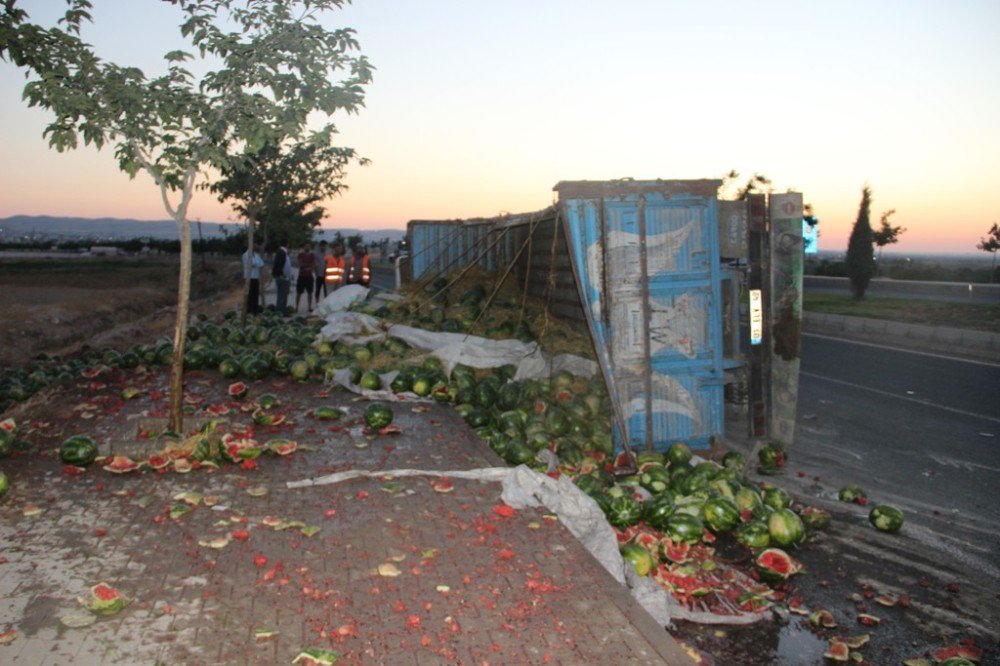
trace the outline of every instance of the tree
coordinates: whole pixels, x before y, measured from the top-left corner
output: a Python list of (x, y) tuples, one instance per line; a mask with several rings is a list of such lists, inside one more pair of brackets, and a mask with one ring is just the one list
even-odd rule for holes
[(876, 273), (880, 272), (882, 253), (884, 246), (897, 243), (900, 236), (906, 231), (906, 227), (898, 226), (893, 227), (889, 222), (889, 218), (896, 213), (895, 209), (891, 209), (881, 214), (880, 220), (880, 228), (872, 233), (873, 241), (878, 248), (878, 252), (876, 268)]
[[(256, 235), (258, 220), (261, 224), (265, 244), (269, 236), (288, 239), (292, 247), (299, 246), (311, 237), (312, 229), (318, 225), (325, 211), (322, 202), (342, 192), (347, 187), (343, 182), (346, 167), (353, 158), (363, 165), (367, 160), (357, 158), (354, 149), (305, 143), (289, 144), (283, 145), (268, 144), (255, 153), (247, 153), (223, 170), (221, 178), (209, 186), (221, 201), (230, 201), (234, 210), (246, 219), (248, 250), (251, 235)], [(247, 275), (244, 294), (248, 296), (250, 281)], [(246, 299), (244, 297), (242, 317), (246, 319)]]
[(739, 185), (740, 174), (734, 169), (729, 172), (724, 176), (720, 191), (724, 192), (732, 186), (736, 184), (736, 190), (733, 194), (733, 200), (745, 200), (751, 193), (770, 193), (772, 190), (772, 181), (764, 175), (757, 173), (747, 179), (745, 183)]
[(863, 189), (861, 202), (857, 219), (852, 230), (849, 240), (846, 257), (846, 267), (852, 293), (855, 299), (859, 300), (863, 298), (869, 283), (874, 274), (873, 233), (869, 220), (871, 200), (871, 188), (866, 185)]
[(980, 250), (992, 253), (993, 257), (990, 282), (996, 281), (996, 259), (998, 250), (1000, 250), (1000, 224), (994, 223), (990, 228), (986, 237), (981, 238), (976, 247)]
[(191, 232), (187, 212), (198, 181), (231, 167), (233, 155), (254, 154), (266, 146), (306, 140), (318, 146), (329, 146), (336, 129), (330, 118), (336, 111), (356, 112), (363, 104), (363, 86), (371, 81), (372, 68), (359, 50), (353, 29), (328, 30), (318, 23), (320, 13), (341, 7), (346, 0), (165, 0), (181, 12), (180, 33), (190, 44), (191, 51), (176, 50), (165, 53), (166, 73), (149, 78), (139, 69), (102, 61), (81, 37), (83, 24), (91, 20), (89, 0), (66, 0), (67, 9), (54, 28), (34, 24), (14, 0), (3, 0), (0, 22), (0, 58), (24, 69), (30, 78), (22, 93), (29, 105), (48, 109), (55, 117), (43, 133), (59, 152), (77, 147), (80, 140), (97, 148), (113, 144), (120, 168), (131, 177), (144, 170), (159, 188), (164, 207), (178, 226), (181, 251), (177, 310), (170, 381), (169, 429), (182, 431), (183, 357), (189, 305), (191, 264)]

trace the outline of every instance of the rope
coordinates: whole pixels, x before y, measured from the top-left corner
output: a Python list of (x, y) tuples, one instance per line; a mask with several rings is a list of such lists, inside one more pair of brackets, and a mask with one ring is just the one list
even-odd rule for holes
[[(504, 283), (517, 262), (520, 256), (531, 240), (537, 220), (531, 220), (527, 239), (523, 243), (511, 262), (508, 263), (505, 271), (502, 277), (495, 287), (473, 323), (469, 328), (466, 338), (473, 331), (489, 307), (497, 293)], [(504, 230), (504, 234), (510, 228), (509, 227)]]
[(543, 325), (539, 335), (541, 338), (546, 333), (549, 323), (549, 308), (551, 303), (552, 295), (555, 290), (556, 280), (555, 263), (558, 233), (561, 231), (560, 224), (561, 209), (557, 209), (553, 224), (553, 230), (550, 254), (549, 271), (546, 288), (546, 301), (543, 313)]
[(426, 305), (439, 294), (446, 291), (459, 280), (487, 253), (491, 250), (502, 240), (509, 230), (509, 227), (504, 229), (495, 241), (488, 247), (470, 262), (453, 278), (443, 287), (434, 293), (418, 305), (418, 310), (422, 308)]
[[(450, 268), (463, 259), (473, 250), (479, 248), (485, 243), (489, 241), (489, 234), (485, 234), (482, 238), (468, 246), (461, 254), (435, 273), (421, 280), (418, 284), (419, 288), (424, 288), (439, 277), (445, 274)], [(473, 266), (485, 255), (485, 251), (472, 261)], [(419, 306), (423, 307), (423, 303)], [(492, 245), (487, 251), (492, 248)]]

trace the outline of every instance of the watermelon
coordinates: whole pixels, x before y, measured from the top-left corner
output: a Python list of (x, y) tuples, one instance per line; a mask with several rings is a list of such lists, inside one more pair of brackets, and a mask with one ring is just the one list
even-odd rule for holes
[(805, 530), (802, 520), (791, 510), (786, 508), (777, 510), (768, 517), (768, 526), (772, 541), (779, 546), (786, 547), (798, 545), (805, 539)]
[(696, 543), (701, 540), (704, 534), (704, 526), (702, 520), (698, 517), (679, 510), (668, 518), (664, 530), (668, 538), (675, 543), (686, 543), (691, 544)]
[(671, 467), (679, 465), (687, 465), (691, 460), (693, 455), (689, 446), (680, 442), (678, 442), (671, 445), (667, 451), (666, 457)]
[(664, 492), (670, 485), (670, 479), (669, 472), (666, 467), (655, 463), (648, 463), (643, 469), (639, 476), (640, 485), (654, 495)]
[(603, 485), (601, 482), (596, 476), (584, 474), (579, 476), (574, 480), (574, 484), (583, 492), (589, 495), (596, 492), (601, 492), (603, 489)]
[(762, 579), (771, 582), (782, 582), (801, 570), (801, 565), (782, 550), (777, 548), (767, 548), (755, 558), (755, 566)]
[(318, 648), (309, 648), (299, 653), (293, 660), (292, 664), (304, 666), (331, 666), (337, 662), (340, 658), (339, 653), (330, 650)]
[(284, 422), (285, 418), (283, 415), (269, 412), (262, 408), (258, 408), (252, 413), (252, 417), (255, 423), (262, 426), (274, 426), (279, 425)]
[(535, 452), (522, 441), (511, 440), (505, 448), (503, 457), (505, 461), (512, 465), (517, 465), (526, 464), (534, 460)]
[(384, 428), (393, 422), (393, 412), (389, 407), (378, 403), (373, 403), (365, 410), (364, 415), (365, 422), (368, 427), (376, 430)]
[(668, 461), (663, 453), (655, 451), (643, 451), (636, 456), (636, 464), (642, 469), (644, 469), (646, 465), (650, 464), (662, 466), (667, 466)]
[(748, 486), (741, 486), (735, 491), (734, 499), (738, 508), (742, 511), (748, 511), (752, 513), (762, 505), (762, 500), (760, 495), (755, 488)]
[(351, 346), (350, 353), (356, 361), (363, 364), (371, 361), (373, 354), (371, 349), (369, 346), (362, 344), (356, 344)]
[(850, 503), (857, 503), (864, 504), (867, 500), (866, 492), (856, 484), (848, 484), (841, 488), (838, 494), (840, 501)]
[(871, 510), (869, 516), (869, 522), (878, 529), (885, 532), (894, 533), (900, 530), (904, 522), (904, 513), (899, 509), (890, 505), (876, 505)]
[(664, 537), (660, 541), (658, 545), (658, 553), (661, 560), (665, 562), (672, 562), (678, 564), (682, 564), (687, 561), (691, 548), (691, 544), (682, 542), (677, 543), (668, 538)]
[(831, 517), (829, 512), (824, 509), (810, 506), (804, 508), (800, 514), (804, 524), (809, 531), (817, 531), (823, 529), (829, 524)]
[(847, 662), (850, 658), (850, 651), (847, 645), (837, 640), (831, 640), (826, 650), (823, 655), (824, 659), (835, 662)]
[(785, 509), (789, 507), (791, 503), (791, 499), (789, 495), (784, 489), (776, 487), (769, 487), (764, 490), (763, 497), (763, 504), (777, 510), (780, 509)]
[(239, 375), (241, 367), (234, 359), (226, 358), (219, 362), (218, 369), (221, 375), (226, 378), (234, 378)]
[(732, 451), (725, 454), (722, 459), (722, 465), (727, 468), (736, 470), (742, 472), (746, 464), (744, 456), (740, 453), (735, 451)]
[(730, 530), (736, 526), (740, 519), (740, 512), (735, 503), (724, 497), (716, 497), (706, 501), (703, 507), (703, 518), (708, 527), (715, 532), (722, 532)]
[(8, 492), (10, 484), (9, 480), (5, 473), (0, 470), (0, 499)]
[(236, 463), (257, 458), (261, 455), (262, 451), (258, 442), (252, 438), (242, 437), (238, 437), (231, 434), (226, 434), (222, 439), (219, 447), (222, 458), (230, 462)]
[(294, 452), (297, 448), (297, 442), (284, 439), (275, 439), (267, 442), (265, 446), (266, 450), (280, 456), (284, 456)]
[(99, 583), (90, 589), (90, 598), (78, 597), (79, 603), (96, 615), (113, 615), (124, 609), (131, 602), (119, 592), (110, 586), (104, 583)]
[(328, 406), (321, 406), (314, 409), (312, 413), (314, 417), (319, 420), (338, 420), (342, 417), (344, 413), (342, 410)]
[(640, 504), (630, 496), (625, 495), (613, 499), (610, 503), (609, 510), (606, 514), (607, 519), (612, 526), (620, 529), (624, 529), (633, 525), (639, 521), (641, 510)]
[(109, 472), (122, 474), (140, 470), (140, 465), (129, 458), (125, 456), (115, 456), (103, 466), (104, 470)]
[(375, 391), (382, 389), (382, 382), (380, 377), (375, 371), (367, 371), (363, 373), (360, 382), (360, 386), (365, 389)]
[(171, 460), (165, 456), (157, 454), (154, 454), (149, 456), (145, 462), (145, 466), (153, 470), (157, 470), (162, 469), (171, 464)]
[(767, 524), (759, 520), (750, 520), (739, 527), (736, 532), (736, 537), (739, 542), (744, 545), (751, 548), (765, 548), (769, 546), (771, 542), (770, 530)]
[(642, 519), (645, 523), (654, 528), (660, 530), (664, 529), (670, 516), (673, 514), (675, 508), (671, 496), (667, 493), (655, 496), (642, 504)]
[(228, 388), (228, 395), (232, 398), (239, 399), (245, 396), (248, 390), (248, 386), (242, 382), (234, 382)]
[(390, 384), (390, 389), (395, 393), (409, 392), (412, 388), (412, 380), (410, 375), (401, 372), (394, 378)]
[(631, 543), (620, 548), (620, 552), (625, 561), (631, 562), (639, 576), (646, 576), (658, 565), (648, 550), (642, 546), (636, 543)]
[(269, 393), (265, 393), (258, 397), (257, 401), (260, 408), (265, 409), (269, 409), (279, 404), (278, 398), (274, 395)]
[(766, 474), (771, 474), (775, 473), (784, 466), (787, 458), (783, 448), (778, 442), (769, 442), (761, 447), (758, 452), (759, 466), (759, 472)]
[(13, 451), (15, 437), (13, 431), (9, 431), (5, 429), (0, 428), (0, 458), (4, 458), (10, 456)]
[(303, 359), (296, 359), (289, 364), (288, 371), (291, 377), (299, 381), (304, 381), (308, 379), (311, 373), (311, 369), (307, 361)]
[(418, 375), (413, 379), (412, 386), (412, 392), (419, 396), (424, 397), (428, 396), (433, 386), (433, 384), (429, 376), (425, 375)]

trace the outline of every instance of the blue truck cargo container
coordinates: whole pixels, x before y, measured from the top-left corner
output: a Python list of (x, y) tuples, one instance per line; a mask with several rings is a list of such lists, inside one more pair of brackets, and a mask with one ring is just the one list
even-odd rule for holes
[(556, 187), (582, 303), (624, 434), (632, 449), (663, 450), (677, 440), (697, 448), (707, 448), (724, 433), (723, 394), (723, 354), (721, 316), (721, 273), (718, 244), (717, 181), (666, 181), (560, 182)]

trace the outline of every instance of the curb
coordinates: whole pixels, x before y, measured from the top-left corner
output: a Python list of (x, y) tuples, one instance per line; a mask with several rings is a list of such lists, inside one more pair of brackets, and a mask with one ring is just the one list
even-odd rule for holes
[(1000, 362), (1000, 334), (990, 332), (938, 326), (931, 326), (868, 318), (820, 313), (805, 311), (803, 315), (803, 331), (839, 338), (883, 344), (909, 350), (941, 353), (979, 361)]

